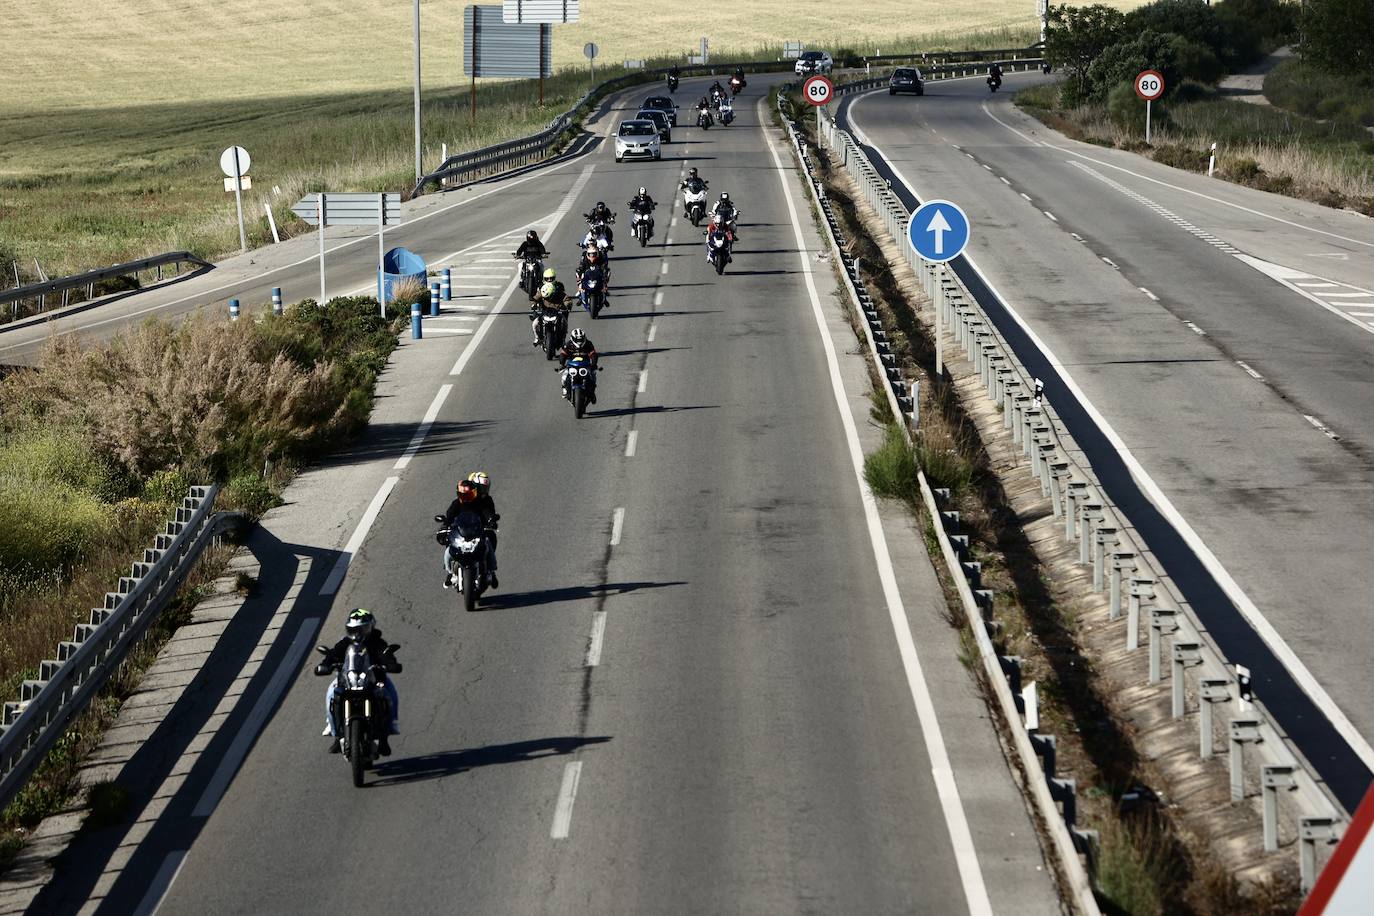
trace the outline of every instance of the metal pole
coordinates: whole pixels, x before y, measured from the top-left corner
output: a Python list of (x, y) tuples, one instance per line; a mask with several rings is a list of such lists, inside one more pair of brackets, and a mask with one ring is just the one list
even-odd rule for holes
[(324, 192), (318, 192), (317, 204), (319, 223), (320, 259), (320, 293), (319, 304), (323, 305), (325, 301), (325, 238), (326, 216), (326, 196)]
[(942, 309), (943, 285), (943, 265), (935, 276), (935, 296), (933, 296), (935, 316), (935, 329), (934, 333), (936, 354), (936, 371), (937, 381), (943, 378), (943, 358), (941, 313)]
[(245, 233), (241, 191), (242, 191), (242, 181), (240, 161), (238, 152), (239, 148), (236, 144), (233, 148), (235, 194), (241, 249), (241, 253), (246, 253), (246, 237)]
[(379, 244), (378, 293), (380, 315), (384, 320), (386, 316), (386, 301), (384, 275), (384, 232), (385, 218), (386, 196), (384, 192), (379, 194), (379, 227), (378, 240)]
[(423, 177), (422, 164), (421, 117), (421, 59), (420, 28), (420, 0), (414, 0), (414, 21), (413, 25), (414, 41), (414, 124), (415, 146), (415, 167), (417, 184)]
[(1145, 142), (1149, 145), (1151, 136), (1151, 109), (1152, 101), (1147, 99), (1146, 127), (1145, 134)]

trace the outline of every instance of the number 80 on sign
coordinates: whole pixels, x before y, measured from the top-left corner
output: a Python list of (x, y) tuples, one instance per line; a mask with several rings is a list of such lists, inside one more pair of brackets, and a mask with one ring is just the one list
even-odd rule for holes
[(803, 83), (802, 94), (806, 102), (814, 106), (823, 106), (830, 102), (834, 94), (834, 86), (830, 79), (822, 75), (815, 75), (810, 77)]
[(1137, 94), (1142, 100), (1151, 101), (1159, 99), (1164, 90), (1164, 78), (1160, 72), (1153, 70), (1142, 71), (1135, 79), (1134, 87)]

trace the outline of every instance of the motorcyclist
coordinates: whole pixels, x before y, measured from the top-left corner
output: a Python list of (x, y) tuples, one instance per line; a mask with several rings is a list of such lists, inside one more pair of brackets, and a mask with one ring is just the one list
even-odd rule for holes
[(711, 212), (712, 221), (719, 227), (726, 231), (732, 242), (738, 240), (737, 220), (740, 213), (726, 191), (721, 193)]
[(680, 182), (679, 189), (695, 193), (708, 187), (708, 182), (700, 177), (696, 166), (689, 169), (687, 177)]
[(699, 124), (703, 116), (709, 120), (710, 116), (711, 101), (707, 96), (703, 96), (699, 101), (697, 106), (698, 114), (698, 122)]
[[(383, 757), (392, 754), (388, 736), (399, 734), (399, 698), (394, 683), (386, 674), (402, 672), (402, 666), (389, 647), (376, 623), (375, 616), (367, 609), (355, 608), (349, 614), (345, 624), (346, 634), (324, 656), (324, 660), (315, 667), (316, 675), (330, 675), (344, 660), (349, 643), (365, 645), (372, 667), (382, 669), (381, 675), (387, 709), (379, 711), (378, 716), (385, 714), (388, 727), (380, 730), (379, 752)], [(334, 720), (333, 703), (338, 680), (331, 678), (326, 694), (326, 727), (322, 734), (332, 739), (328, 749), (329, 753), (340, 753), (339, 739), (340, 727)]]
[(602, 267), (602, 274), (603, 284), (609, 285), (609, 265), (608, 260), (595, 244), (590, 244), (583, 249), (582, 256), (575, 270), (576, 285), (580, 290), (582, 277), (588, 268), (594, 265)]
[(537, 291), (532, 308), (532, 332), (534, 336), (533, 345), (539, 346), (542, 312), (545, 307), (561, 309), (566, 312), (570, 309), (564, 284), (556, 278), (556, 271), (552, 268), (547, 268), (543, 273), (543, 283)]
[(658, 205), (648, 193), (646, 187), (642, 186), (638, 190), (637, 194), (628, 201), (627, 206), (632, 213), (639, 214), (648, 224), (649, 236), (653, 234), (654, 221), (651, 213)]
[(724, 96), (727, 93), (717, 78), (713, 83), (708, 92), (709, 97), (714, 101)]
[(603, 227), (609, 248), (613, 250), (613, 233), (611, 226), (615, 219), (614, 213), (610, 211), (603, 201), (598, 201), (589, 213), (584, 215), (588, 225), (593, 229), (599, 225)]
[(1003, 73), (1000, 65), (994, 62), (988, 67), (988, 83), (1001, 87)]
[(667, 75), (667, 81), (670, 92), (674, 92), (678, 86), (680, 79), (680, 72), (678, 66), (673, 66), (669, 71)]
[[(586, 361), (593, 374), (588, 377), (592, 380), (588, 388), (589, 402), (595, 404), (595, 386), (594, 375), (598, 362), (598, 355), (592, 341), (581, 328), (573, 328), (568, 339), (558, 353), (560, 368), (566, 370), (567, 363), (571, 358), (580, 357)], [(571, 395), (568, 375), (565, 370), (562, 374), (562, 394), (565, 399), (569, 399)]]
[(731, 83), (736, 92), (743, 89), (746, 85), (745, 74), (742, 67), (737, 67), (732, 75)]
[[(486, 472), (478, 471), (472, 473), (458, 484), (456, 496), (444, 514), (444, 528), (449, 530), (462, 512), (476, 512), (482, 519), (487, 542), (490, 578), (490, 586), (494, 589), (498, 587), (496, 550), (497, 542), (497, 523), (500, 518), (490, 494), (490, 479)], [(443, 564), (446, 574), (444, 588), (451, 588), (455, 582), (455, 577), (449, 571), (448, 544), (445, 536)]]
[[(529, 229), (525, 239), (512, 255), (516, 260), (533, 262), (542, 261), (550, 254), (534, 229)], [(529, 293), (529, 301), (534, 301), (536, 288)]]

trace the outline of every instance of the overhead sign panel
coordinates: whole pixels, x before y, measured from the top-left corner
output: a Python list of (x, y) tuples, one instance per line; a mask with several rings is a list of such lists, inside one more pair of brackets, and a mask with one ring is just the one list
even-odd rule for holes
[(503, 7), (469, 5), (464, 11), (463, 52), (463, 75), (471, 77), (531, 78), (548, 77), (552, 75), (551, 37), (548, 25), (532, 24), (513, 24), (503, 20)]
[(578, 22), (579, 18), (578, 0), (503, 0), (502, 11), (503, 22), (514, 24), (557, 24)]

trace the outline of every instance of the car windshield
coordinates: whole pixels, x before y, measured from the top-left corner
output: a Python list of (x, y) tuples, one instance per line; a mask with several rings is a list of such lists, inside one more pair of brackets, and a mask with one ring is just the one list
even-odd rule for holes
[(651, 121), (661, 126), (660, 122), (666, 120), (666, 116), (660, 111), (653, 109), (641, 111), (637, 114), (637, 118)]
[(644, 104), (644, 108), (664, 109), (673, 107), (671, 100), (661, 97), (649, 97)]
[(804, 53), (802, 57), (806, 60), (820, 60), (823, 56), (823, 52), (811, 51)]
[(621, 125), (620, 132), (620, 136), (643, 136), (656, 134), (656, 128), (651, 122), (639, 121), (637, 122), (628, 122)]

